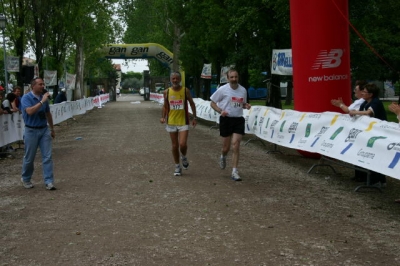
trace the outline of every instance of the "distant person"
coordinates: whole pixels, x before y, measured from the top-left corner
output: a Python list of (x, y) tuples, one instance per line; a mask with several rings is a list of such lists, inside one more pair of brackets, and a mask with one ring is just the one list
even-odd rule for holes
[[(352, 110), (348, 113), (352, 116), (357, 115), (364, 115), (382, 120), (387, 121), (386, 111), (383, 104), (379, 98), (379, 89), (374, 83), (370, 83), (365, 85), (362, 92), (362, 96), (365, 101), (361, 105), (359, 110)], [(378, 187), (386, 187), (386, 176), (377, 172), (371, 171), (370, 174), (371, 180), (371, 184)]]
[(196, 108), (189, 89), (181, 86), (181, 74), (178, 72), (173, 72), (170, 76), (172, 86), (164, 91), (164, 104), (162, 110), (162, 115), (160, 121), (162, 124), (166, 123), (166, 131), (169, 133), (172, 145), (172, 152), (175, 165), (174, 176), (179, 176), (182, 174), (179, 157), (181, 154), (182, 166), (185, 170), (189, 167), (189, 162), (186, 156), (187, 152), (187, 143), (189, 131), (189, 126), (190, 122), (188, 108), (188, 102), (193, 113), (192, 125), (194, 128), (197, 124), (196, 117)]
[(21, 87), (17, 86), (16, 85), (13, 89), (13, 92), (16, 96), (16, 98), (13, 104), (13, 109), (15, 109), (19, 111), (21, 110), (21, 94), (22, 90)]
[(25, 124), (24, 135), (24, 139), (25, 153), (23, 159), (22, 172), (22, 176), (21, 180), (25, 188), (29, 189), (34, 187), (31, 180), (34, 170), (34, 161), (37, 150), (39, 147), (42, 157), (43, 179), (47, 190), (55, 190), (53, 169), (52, 148), (52, 141), (55, 137), (55, 133), (53, 127), (53, 121), (49, 105), (50, 92), (44, 93), (44, 83), (42, 78), (34, 78), (31, 82), (31, 91), (23, 96), (21, 102), (22, 116)]
[(66, 102), (67, 100), (66, 94), (66, 90), (65, 88), (61, 88), (60, 92), (57, 95), (54, 101), (54, 104), (63, 103), (61, 102)]
[(8, 91), (8, 93), (13, 92), (13, 87), (14, 87), (12, 82), (11, 81), (10, 79), (8, 82), (8, 87), (7, 85)]
[(117, 88), (116, 91), (117, 97), (121, 96), (120, 95), (120, 88)]
[(232, 168), (231, 180), (238, 181), (242, 180), (239, 175), (238, 168), (240, 148), (240, 143), (245, 132), (245, 120), (243, 116), (243, 109), (250, 109), (251, 105), (247, 101), (247, 90), (237, 82), (239, 82), (238, 72), (231, 68), (227, 73), (228, 83), (222, 86), (210, 97), (211, 101), (211, 107), (220, 114), (219, 123), (220, 131), (220, 135), (222, 138), (222, 147), (220, 161), (220, 168), (225, 170), (226, 164), (226, 158), (229, 151), (233, 145)]

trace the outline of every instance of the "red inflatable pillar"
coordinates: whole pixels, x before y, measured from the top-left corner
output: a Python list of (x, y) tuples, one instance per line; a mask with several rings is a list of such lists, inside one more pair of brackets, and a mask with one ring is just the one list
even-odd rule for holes
[(334, 111), (339, 112), (339, 109), (331, 105), (330, 100), (335, 98), (342, 97), (347, 106), (351, 103), (350, 55), (349, 42), (349, 26), (347, 22), (348, 14), (348, 0), (290, 0), (291, 37), (292, 45), (293, 74), (294, 96), (294, 109), (303, 112), (315, 112)]

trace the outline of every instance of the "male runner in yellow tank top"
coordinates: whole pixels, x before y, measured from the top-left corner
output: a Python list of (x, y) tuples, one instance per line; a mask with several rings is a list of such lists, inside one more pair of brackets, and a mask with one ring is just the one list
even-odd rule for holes
[(193, 115), (192, 125), (193, 129), (197, 125), (196, 116), (196, 108), (189, 89), (181, 86), (181, 76), (179, 72), (171, 72), (170, 79), (172, 86), (164, 91), (164, 104), (162, 110), (162, 116), (160, 120), (162, 124), (166, 123), (166, 130), (169, 132), (172, 144), (172, 151), (175, 167), (174, 176), (180, 176), (182, 172), (180, 167), (179, 154), (181, 154), (182, 165), (185, 170), (190, 165), (186, 156), (187, 150), (187, 142), (190, 122), (187, 102), (189, 102)]

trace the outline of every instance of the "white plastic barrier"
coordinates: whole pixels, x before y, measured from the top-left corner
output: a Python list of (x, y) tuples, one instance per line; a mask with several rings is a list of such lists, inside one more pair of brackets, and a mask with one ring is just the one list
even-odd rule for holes
[[(260, 138), (269, 142), (290, 148), (316, 153), (390, 176), (400, 180), (400, 125), (396, 123), (383, 121), (365, 116), (352, 117), (348, 115), (333, 112), (315, 113), (300, 112), (292, 110), (284, 110), (263, 106), (252, 106), (251, 110), (244, 110), (244, 116), (246, 120), (246, 133), (253, 134)], [(205, 101), (201, 99), (194, 99), (196, 106), (197, 117), (218, 123), (220, 115), (210, 107), (210, 101)]]
[[(53, 124), (58, 124), (74, 116), (86, 113), (87, 111), (92, 109), (96, 106), (99, 107), (109, 101), (109, 94), (104, 94), (99, 96), (82, 99), (75, 101), (69, 102), (65, 102), (58, 104), (50, 105), (50, 111), (52, 115), (53, 119)], [(0, 116), (0, 147), (23, 139), (23, 134), (24, 122), (21, 114), (17, 113), (11, 114), (5, 114)]]

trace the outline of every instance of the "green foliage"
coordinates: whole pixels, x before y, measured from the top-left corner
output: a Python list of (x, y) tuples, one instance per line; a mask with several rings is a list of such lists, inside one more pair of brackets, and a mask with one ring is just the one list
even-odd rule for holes
[(135, 78), (139, 80), (142, 79), (143, 76), (142, 73), (135, 72), (131, 71), (127, 71), (129, 72), (124, 73), (123, 72), (121, 76), (122, 80), (130, 78)]
[(121, 78), (121, 87), (124, 89), (133, 88), (137, 89), (143, 86), (143, 77), (142, 73), (140, 73), (129, 71), (130, 72), (122, 73)]
[(254, 69), (250, 69), (249, 72), (249, 84), (251, 87), (258, 88), (266, 87), (266, 85), (264, 81), (266, 78), (266, 76), (259, 72), (259, 70)]
[[(175, 48), (187, 76), (193, 77), (193, 85), (199, 89), (201, 83), (199, 77), (204, 63), (212, 63), (212, 73), (219, 75), (220, 67), (235, 64), (239, 72), (242, 85), (263, 86), (257, 73), (270, 72), (272, 49), (282, 49), (291, 47), (289, 0), (249, 0), (245, 2), (236, 0), (227, 1), (219, 0), (190, 1), (184, 0), (67, 0), (63, 1), (49, 0), (36, 1), (26, 0), (3, 0), (1, 6), (9, 22), (6, 29), (10, 42), (7, 49), (11, 54), (22, 56), (29, 49), (33, 51), (42, 71), (42, 63), (61, 71), (66, 67), (69, 71), (79, 72), (84, 64), (85, 77), (110, 75), (110, 62), (105, 61), (99, 64), (97, 49), (108, 43), (157, 43), (161, 44), (171, 51)], [(381, 80), (390, 79), (394, 82), (399, 81), (400, 57), (400, 18), (395, 11), (400, 9), (400, 1), (352, 0), (349, 4), (349, 17), (353, 25), (374, 49), (375, 53), (368, 46), (354, 31), (350, 29), (351, 70), (353, 79)], [(156, 60), (148, 58), (151, 75), (164, 76), (170, 72)], [(85, 64), (80, 63), (85, 59)]]

